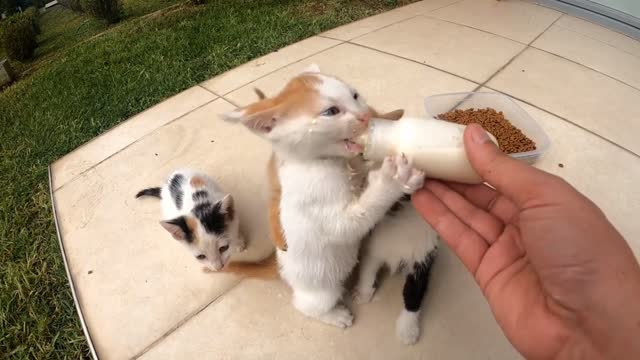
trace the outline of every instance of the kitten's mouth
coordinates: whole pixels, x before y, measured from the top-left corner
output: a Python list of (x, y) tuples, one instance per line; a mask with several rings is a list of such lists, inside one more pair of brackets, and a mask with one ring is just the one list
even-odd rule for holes
[(349, 139), (344, 139), (343, 141), (345, 145), (346, 150), (349, 152), (359, 154), (363, 152), (364, 151), (364, 147), (362, 145), (358, 144), (353, 141)]

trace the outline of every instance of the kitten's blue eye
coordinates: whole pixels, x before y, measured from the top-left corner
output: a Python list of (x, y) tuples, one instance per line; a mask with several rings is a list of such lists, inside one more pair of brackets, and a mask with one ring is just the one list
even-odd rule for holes
[(203, 254), (199, 254), (201, 255), (197, 255), (196, 257), (198, 260), (202, 260), (206, 259), (206, 256)]
[(332, 106), (321, 113), (321, 115), (326, 116), (333, 116), (340, 113), (340, 109), (338, 107), (334, 106)]
[(219, 248), (219, 252), (222, 253), (228, 250), (230, 248), (228, 247), (230, 246), (226, 245), (224, 246), (223, 246)]

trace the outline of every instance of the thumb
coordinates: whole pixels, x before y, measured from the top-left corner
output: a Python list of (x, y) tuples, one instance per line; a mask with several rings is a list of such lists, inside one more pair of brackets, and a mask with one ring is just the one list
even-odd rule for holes
[(484, 129), (479, 124), (470, 124), (465, 131), (464, 136), (465, 149), (471, 164), (481, 178), (492, 186), (499, 192), (511, 199), (519, 207), (531, 200), (542, 196), (549, 188), (555, 177), (520, 161), (514, 159), (500, 151), (498, 147), (492, 142)]

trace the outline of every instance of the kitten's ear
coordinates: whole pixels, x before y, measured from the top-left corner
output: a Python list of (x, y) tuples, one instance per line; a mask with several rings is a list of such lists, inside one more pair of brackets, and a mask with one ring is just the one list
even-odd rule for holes
[(225, 215), (225, 219), (228, 221), (232, 221), (235, 215), (234, 202), (234, 200), (231, 194), (227, 194), (221, 201), (220, 199), (221, 206), (221, 210)]
[(315, 63), (313, 63), (309, 65), (303, 70), (303, 73), (320, 73), (320, 69), (318, 65)]
[(173, 219), (165, 221), (160, 221), (160, 225), (171, 234), (173, 238), (177, 240), (190, 242), (192, 238), (192, 233), (187, 224), (186, 220), (184, 216), (180, 216), (180, 217)]
[(404, 114), (404, 110), (402, 109), (398, 109), (384, 114), (379, 115), (378, 117), (383, 119), (392, 120), (399, 120)]
[(278, 109), (267, 99), (265, 99), (243, 108), (239, 108), (230, 112), (222, 114), (222, 118), (226, 121), (234, 123), (241, 123), (251, 130), (258, 133), (268, 133), (272, 130), (276, 123)]

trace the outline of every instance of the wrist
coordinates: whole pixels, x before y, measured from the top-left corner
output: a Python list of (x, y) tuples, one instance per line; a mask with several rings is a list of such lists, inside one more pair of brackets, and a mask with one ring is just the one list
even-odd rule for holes
[(610, 281), (607, 289), (602, 291), (602, 295), (598, 302), (599, 306), (594, 308), (591, 314), (584, 313), (583, 322), (587, 335), (603, 358), (612, 359), (640, 359), (640, 343), (637, 338), (640, 333), (640, 287), (640, 272), (634, 272), (634, 276), (627, 278), (622, 282)]

